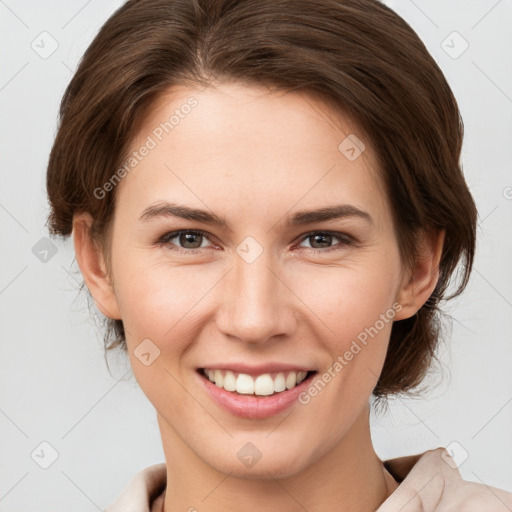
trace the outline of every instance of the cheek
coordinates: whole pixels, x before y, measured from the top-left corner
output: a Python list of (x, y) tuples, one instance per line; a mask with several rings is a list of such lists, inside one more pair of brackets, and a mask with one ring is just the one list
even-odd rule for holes
[(399, 269), (392, 260), (373, 264), (355, 264), (337, 268), (326, 268), (318, 270), (312, 270), (302, 274), (301, 278), (296, 280), (294, 290), (311, 311), (315, 313), (324, 324), (329, 338), (335, 335), (344, 339), (356, 336), (363, 329), (372, 325), (393, 306), (396, 298), (399, 279)]
[(350, 425), (350, 421), (366, 403), (379, 378), (385, 359), (394, 316), (399, 309), (395, 301), (399, 268), (395, 261), (391, 259), (374, 266), (369, 265), (340, 269), (330, 269), (329, 275), (304, 280), (302, 293), (309, 289), (307, 305), (322, 320), (316, 323), (322, 327), (318, 334), (322, 348), (329, 353), (329, 360), (314, 382), (301, 397), (302, 403), (311, 409), (310, 418), (323, 418), (325, 404), (336, 404), (330, 412), (334, 418), (329, 428), (329, 439), (338, 439)]
[[(196, 267), (191, 266), (178, 268), (160, 263), (155, 264), (142, 258), (132, 258), (127, 257), (125, 263), (119, 266), (117, 274), (116, 296), (125, 327), (132, 336), (132, 343), (136, 342), (138, 338), (152, 338), (160, 340), (167, 338), (183, 338), (174, 334), (184, 329), (189, 322), (188, 315), (192, 312), (195, 306), (214, 281), (202, 272), (198, 272)], [(179, 350), (179, 345), (173, 344), (173, 348)]]
[[(134, 257), (117, 272), (118, 284), (116, 292), (126, 334), (126, 338), (130, 361), (134, 375), (142, 390), (157, 410), (165, 411), (172, 416), (181, 415), (188, 408), (193, 409), (195, 402), (183, 391), (180, 365), (187, 362), (182, 358), (198, 337), (201, 327), (199, 321), (201, 298), (211, 285), (212, 280), (189, 267), (173, 268), (168, 265), (152, 265), (150, 262)], [(168, 397), (182, 397), (173, 401)], [(143, 353), (149, 354), (145, 360)]]
[[(394, 317), (398, 309), (395, 301), (400, 269), (398, 257), (380, 258), (369, 258), (364, 262), (356, 262), (343, 268), (332, 268), (310, 274), (307, 279), (301, 280), (301, 289), (297, 292), (302, 297), (307, 297), (307, 306), (322, 321), (317, 321), (319, 328), (316, 335), (321, 341), (321, 347), (329, 353), (330, 359), (319, 377), (321, 381), (304, 396), (304, 403), (313, 402), (314, 416), (322, 413), (321, 406), (322, 402), (338, 404), (334, 415), (339, 419), (332, 424), (345, 425), (345, 419), (361, 408), (368, 398), (375, 386), (383, 367)], [(338, 427), (333, 427), (332, 436), (339, 435)], [(316, 400), (320, 389), (323, 398)], [(391, 248), (387, 255), (394, 256)]]

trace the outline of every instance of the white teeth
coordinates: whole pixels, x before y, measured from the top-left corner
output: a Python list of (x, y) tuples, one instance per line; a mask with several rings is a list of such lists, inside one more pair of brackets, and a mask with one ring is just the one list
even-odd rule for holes
[(236, 384), (237, 380), (235, 376), (232, 371), (227, 371), (224, 377), (224, 379), (223, 386), (225, 390), (230, 391), (235, 391), (236, 389)]
[(274, 382), (269, 374), (265, 374), (257, 377), (254, 383), (254, 393), (257, 395), (270, 395), (274, 393)]
[(254, 378), (250, 375), (241, 373), (237, 375), (232, 371), (205, 369), (203, 373), (217, 386), (231, 392), (235, 391), (241, 394), (254, 394), (260, 396), (267, 396), (290, 389), (301, 383), (307, 376), (307, 371), (301, 371), (297, 372), (293, 371), (285, 373), (279, 372), (274, 378), (269, 374), (263, 374)]
[(245, 374), (239, 374), (236, 383), (236, 392), (243, 394), (254, 394), (254, 382), (253, 378), (249, 375)]
[(219, 387), (223, 387), (223, 376), (221, 371), (219, 370), (215, 370), (214, 375), (215, 384)]
[(286, 388), (289, 389), (295, 387), (297, 378), (297, 374), (294, 372), (290, 372), (287, 377), (286, 380)]
[(274, 380), (274, 391), (276, 392), (280, 392), (285, 390), (286, 388), (285, 381), (285, 377), (283, 373), (278, 373)]

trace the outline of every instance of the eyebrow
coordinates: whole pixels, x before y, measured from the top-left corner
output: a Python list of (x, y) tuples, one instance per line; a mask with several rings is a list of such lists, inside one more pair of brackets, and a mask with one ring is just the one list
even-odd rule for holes
[[(212, 225), (228, 229), (231, 229), (225, 218), (209, 211), (177, 204), (166, 202), (159, 202), (144, 209), (139, 218), (139, 221), (146, 222), (154, 218), (161, 217), (176, 217), (188, 220), (201, 222)], [(339, 204), (325, 207), (315, 210), (306, 210), (295, 212), (294, 214), (286, 216), (285, 225), (289, 227), (336, 219), (354, 217), (360, 218), (372, 224), (373, 220), (370, 214), (351, 205), (347, 204)]]

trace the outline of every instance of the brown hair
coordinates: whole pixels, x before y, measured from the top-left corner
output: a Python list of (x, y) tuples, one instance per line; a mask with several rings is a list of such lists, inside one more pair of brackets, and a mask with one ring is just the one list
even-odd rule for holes
[[(394, 322), (384, 367), (373, 393), (377, 399), (393, 393), (409, 392), (421, 382), (431, 364), (440, 338), (439, 302), (462, 292), (469, 278), (475, 250), (476, 208), (464, 179), (459, 162), (464, 129), (456, 101), (443, 74), (413, 29), (401, 17), (376, 0), (130, 0), (110, 17), (86, 51), (62, 99), (58, 132), (50, 155), (47, 176), (47, 189), (50, 203), (49, 228), (52, 235), (70, 236), (74, 214), (86, 210), (95, 220), (91, 234), (105, 249), (115, 206), (115, 188), (100, 199), (94, 194), (120, 166), (138, 128), (157, 98), (173, 86), (188, 84), (208, 85), (213, 80), (234, 80), (251, 85), (272, 86), (285, 91), (299, 90), (323, 99), (326, 103), (340, 108), (354, 118), (373, 146), (387, 190), (403, 262), (414, 261), (418, 232), (431, 228), (446, 230), (437, 286), (427, 302), (412, 318)], [(126, 348), (123, 321), (106, 319), (105, 349)], [(446, 296), (449, 279), (461, 261), (460, 281), (450, 296)]]

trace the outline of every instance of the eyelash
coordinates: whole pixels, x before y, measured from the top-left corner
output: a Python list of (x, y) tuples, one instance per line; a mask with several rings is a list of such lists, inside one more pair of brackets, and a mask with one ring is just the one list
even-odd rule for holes
[[(203, 236), (211, 242), (207, 232), (200, 230), (179, 230), (172, 232), (166, 233), (154, 243), (158, 246), (162, 246), (169, 247), (171, 245), (175, 246), (170, 250), (188, 254), (194, 254), (201, 252), (202, 248), (194, 249), (189, 249), (181, 248), (170, 243), (170, 240), (186, 233)], [(325, 234), (333, 236), (339, 239), (340, 243), (328, 248), (324, 249), (306, 248), (308, 251), (324, 253), (333, 251), (354, 244), (354, 239), (351, 237), (343, 233), (331, 231), (321, 231), (317, 230), (304, 234), (299, 241), (299, 243), (317, 234)]]

